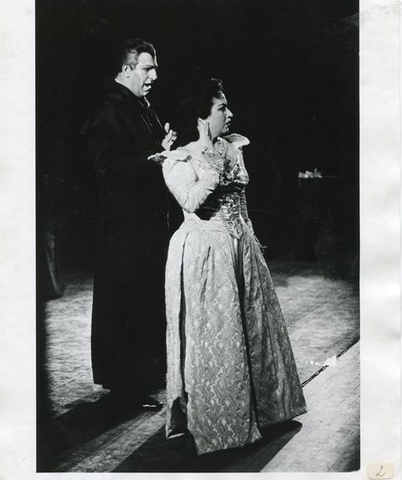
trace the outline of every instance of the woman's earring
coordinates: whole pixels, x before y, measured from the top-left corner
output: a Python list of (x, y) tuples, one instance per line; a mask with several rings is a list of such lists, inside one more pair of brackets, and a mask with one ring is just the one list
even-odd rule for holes
[(209, 122), (207, 120), (204, 125), (204, 133), (206, 137), (211, 138), (211, 134)]

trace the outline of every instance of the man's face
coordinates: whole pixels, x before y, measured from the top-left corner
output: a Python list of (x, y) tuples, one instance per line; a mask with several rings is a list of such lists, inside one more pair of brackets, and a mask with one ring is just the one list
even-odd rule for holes
[(143, 97), (147, 95), (151, 89), (153, 83), (157, 78), (157, 64), (156, 55), (154, 59), (149, 53), (144, 52), (139, 55), (137, 64), (134, 69), (130, 69), (127, 86), (137, 97)]

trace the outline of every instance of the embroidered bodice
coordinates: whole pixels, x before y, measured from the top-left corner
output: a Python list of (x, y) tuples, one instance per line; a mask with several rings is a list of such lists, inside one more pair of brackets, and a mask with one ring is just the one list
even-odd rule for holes
[(245, 193), (245, 188), (249, 181), (249, 177), (244, 165), (242, 153), (242, 147), (249, 143), (248, 139), (240, 135), (233, 134), (221, 140), (233, 144), (235, 153), (235, 160), (231, 166), (226, 156), (213, 159), (194, 157), (181, 149), (156, 155), (150, 158), (163, 164), (163, 172), (166, 184), (182, 208), (186, 219), (200, 219), (206, 221), (217, 221), (223, 223), (229, 234), (238, 239), (243, 234), (244, 223), (249, 223)]

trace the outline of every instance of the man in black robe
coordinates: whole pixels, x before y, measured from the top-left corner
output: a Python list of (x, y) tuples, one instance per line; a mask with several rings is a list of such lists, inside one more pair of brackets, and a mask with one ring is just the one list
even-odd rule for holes
[(146, 98), (157, 76), (157, 62), (155, 48), (149, 43), (140, 39), (130, 39), (119, 54), (119, 70), (114, 80), (108, 85), (103, 98), (93, 116), (85, 125), (84, 132), (88, 137), (90, 158), (96, 171), (98, 194), (97, 247), (94, 283), (92, 323), (92, 361), (94, 382), (123, 395), (140, 399), (152, 389), (163, 386), (165, 374), (165, 356), (164, 271), (168, 239), (167, 210), (167, 193), (160, 168), (146, 158), (150, 155), (170, 148), (176, 136), (167, 123), (163, 129), (155, 111)]

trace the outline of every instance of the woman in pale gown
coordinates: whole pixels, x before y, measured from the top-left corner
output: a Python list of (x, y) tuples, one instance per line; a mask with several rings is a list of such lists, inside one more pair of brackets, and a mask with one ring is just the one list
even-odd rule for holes
[(209, 79), (200, 90), (187, 99), (183, 113), (189, 131), (194, 130), (195, 139), (174, 151), (153, 156), (153, 160), (162, 163), (165, 182), (184, 212), (184, 221), (171, 239), (166, 269), (167, 352), (167, 416), (166, 433), (168, 438), (189, 432), (193, 435), (198, 454), (242, 446), (261, 439), (261, 428), (291, 419), (305, 412), (306, 406), (286, 327), (270, 275), (247, 212), (245, 189), (249, 179), (243, 160), (242, 148), (250, 142), (241, 135), (228, 135), (232, 115), (219, 80)]

